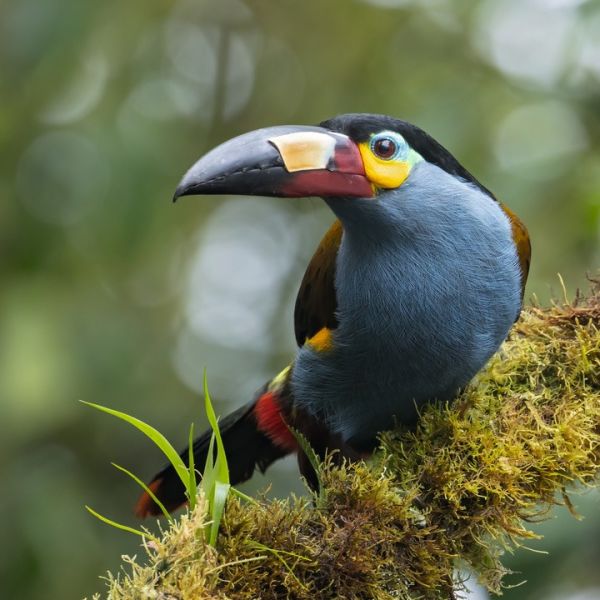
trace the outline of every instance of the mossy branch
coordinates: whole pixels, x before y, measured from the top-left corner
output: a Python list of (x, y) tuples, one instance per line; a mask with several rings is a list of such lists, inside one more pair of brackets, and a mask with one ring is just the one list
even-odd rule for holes
[(566, 490), (576, 485), (596, 486), (600, 469), (600, 288), (597, 284), (591, 298), (548, 309), (527, 308), (500, 352), (467, 391), (449, 407), (427, 407), (415, 431), (400, 430), (383, 435), (381, 452), (369, 464), (357, 463), (338, 468), (326, 463), (321, 476), (327, 491), (316, 504), (312, 499), (262, 500), (252, 504), (230, 496), (215, 550), (204, 542), (206, 507), (201, 498), (195, 510), (185, 514), (164, 532), (160, 541), (145, 542), (149, 558), (145, 566), (132, 559), (130, 573), (109, 579), (109, 599), (276, 599), (280, 598), (439, 599), (450, 599), (461, 585), (456, 576), (456, 565), (465, 564), (491, 592), (500, 592), (506, 570), (499, 561), (503, 551), (536, 537), (527, 524), (545, 518), (554, 504), (564, 504), (571, 509)]

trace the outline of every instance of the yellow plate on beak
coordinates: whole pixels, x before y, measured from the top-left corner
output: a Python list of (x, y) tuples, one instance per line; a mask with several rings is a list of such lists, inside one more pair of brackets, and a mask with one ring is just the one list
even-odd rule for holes
[(274, 137), (269, 140), (279, 151), (287, 171), (292, 172), (319, 169), (326, 169), (334, 154), (336, 141), (332, 136), (318, 132), (304, 131)]

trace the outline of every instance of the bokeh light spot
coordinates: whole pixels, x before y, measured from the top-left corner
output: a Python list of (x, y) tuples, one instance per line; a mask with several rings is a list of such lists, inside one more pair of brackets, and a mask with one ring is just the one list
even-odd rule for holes
[(217, 59), (215, 45), (219, 32), (215, 27), (209, 28), (203, 28), (196, 25), (175, 20), (170, 20), (167, 24), (165, 30), (165, 41), (167, 54), (178, 74), (199, 83), (213, 86), (217, 76)]
[(255, 60), (251, 36), (235, 34), (230, 37), (227, 56), (225, 85), (226, 85), (223, 115), (226, 119), (232, 118), (242, 110), (250, 98), (254, 84), (255, 72)]
[(40, 113), (40, 120), (46, 124), (57, 125), (63, 125), (80, 120), (92, 111), (101, 100), (109, 74), (108, 62), (104, 56), (97, 54), (85, 58), (75, 76), (46, 106)]
[(517, 170), (521, 176), (532, 179), (545, 179), (560, 176), (576, 157), (587, 145), (587, 135), (576, 113), (566, 104), (554, 101), (525, 105), (514, 110), (500, 123), (495, 137), (494, 153), (501, 167), (508, 171)]
[(412, 0), (362, 0), (363, 2), (379, 7), (386, 8), (390, 8), (390, 9), (403, 7), (407, 6), (412, 3)]
[(573, 42), (576, 20), (573, 3), (559, 2), (545, 3), (542, 11), (539, 0), (509, 0), (502, 2), (489, 0), (481, 5), (474, 34), (475, 42), (482, 54), (491, 62), (508, 76), (545, 86), (552, 86), (563, 75), (567, 67), (568, 47)]
[(190, 327), (195, 333), (224, 346), (255, 348), (258, 339), (265, 336), (272, 313), (280, 303), (279, 289), (283, 275), (289, 268), (296, 253), (297, 239), (287, 210), (278, 207), (274, 202), (246, 198), (222, 204), (206, 225), (196, 255), (192, 261), (188, 294), (186, 304), (186, 316)]

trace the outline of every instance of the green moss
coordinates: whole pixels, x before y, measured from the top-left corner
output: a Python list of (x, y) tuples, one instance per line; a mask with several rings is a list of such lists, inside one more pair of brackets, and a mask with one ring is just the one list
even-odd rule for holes
[(503, 551), (534, 537), (527, 524), (545, 518), (554, 504), (570, 504), (565, 490), (577, 484), (597, 485), (600, 462), (600, 295), (598, 288), (588, 300), (544, 310), (528, 308), (500, 352), (478, 378), (451, 406), (431, 406), (424, 410), (416, 431), (400, 430), (383, 434), (380, 453), (369, 462), (336, 467), (326, 463), (321, 476), (327, 492), (315, 501), (300, 499), (248, 503), (230, 497), (215, 550), (204, 543), (205, 502), (166, 529), (159, 543), (147, 543), (148, 557), (145, 566), (133, 560), (127, 575), (109, 579), (109, 600), (230, 598), (359, 599), (449, 599), (459, 587), (454, 568), (465, 562), (488, 589), (499, 594), (506, 571), (500, 561)]

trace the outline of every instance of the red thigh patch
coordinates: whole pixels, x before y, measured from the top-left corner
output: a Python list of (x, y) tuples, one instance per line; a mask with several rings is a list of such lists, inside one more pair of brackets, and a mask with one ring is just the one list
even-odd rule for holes
[(265, 392), (258, 400), (254, 410), (257, 422), (258, 429), (263, 432), (278, 446), (291, 452), (297, 450), (298, 446), (296, 439), (288, 427), (281, 413), (277, 396), (272, 392)]

